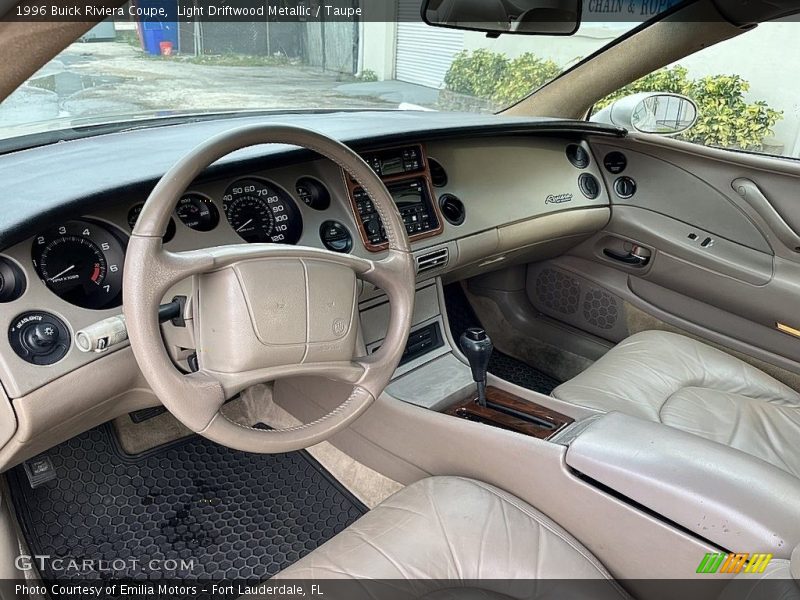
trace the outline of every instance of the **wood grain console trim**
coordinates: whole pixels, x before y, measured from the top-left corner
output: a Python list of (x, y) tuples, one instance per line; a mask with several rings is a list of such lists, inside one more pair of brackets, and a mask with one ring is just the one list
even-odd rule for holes
[(487, 390), (487, 407), (480, 406), (475, 395), (464, 401), (458, 402), (444, 411), (447, 414), (462, 418), (513, 431), (545, 440), (550, 438), (572, 423), (574, 419), (558, 412), (514, 395), (498, 388), (489, 386)]
[[(443, 219), (434, 190), (425, 144), (416, 143), (399, 146), (378, 147), (359, 152), (361, 156), (393, 150), (401, 150), (413, 147), (418, 148), (422, 167), (419, 171), (380, 177), (386, 186), (393, 184), (419, 180), (423, 180), (426, 191), (431, 202), (431, 208), (436, 218), (438, 225), (435, 229), (410, 235), (408, 239), (412, 242), (441, 234), (444, 228)], [(371, 252), (378, 252), (388, 248), (388, 243), (374, 244), (370, 242), (357, 208), (357, 204), (354, 193), (360, 186), (342, 169), (342, 174), (347, 188), (350, 204), (361, 240), (367, 250)]]

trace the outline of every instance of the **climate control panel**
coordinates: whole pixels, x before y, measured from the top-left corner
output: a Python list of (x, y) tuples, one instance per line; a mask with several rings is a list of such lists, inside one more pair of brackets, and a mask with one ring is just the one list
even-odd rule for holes
[[(439, 228), (439, 221), (429, 196), (421, 180), (415, 180), (404, 183), (387, 186), (398, 208), (409, 236), (429, 232)], [(379, 245), (386, 242), (386, 233), (382, 222), (371, 200), (364, 190), (358, 188), (353, 193), (359, 218), (370, 244)]]

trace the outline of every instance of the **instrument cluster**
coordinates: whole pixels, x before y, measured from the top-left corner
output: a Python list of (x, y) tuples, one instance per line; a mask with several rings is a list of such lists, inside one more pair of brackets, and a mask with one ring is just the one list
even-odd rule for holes
[[(341, 172), (350, 202), (331, 210), (331, 194), (325, 183), (314, 177), (298, 173), (292, 194), (269, 179), (251, 175), (240, 177), (211, 191), (207, 188), (187, 190), (177, 202), (163, 237), (165, 245), (187, 228), (201, 235), (216, 232), (207, 238), (187, 242), (197, 247), (235, 243), (239, 239), (248, 243), (297, 244), (304, 233), (304, 213), (321, 246), (335, 252), (351, 252), (353, 248), (351, 229), (346, 223), (333, 217), (345, 210), (351, 214), (366, 250), (376, 253), (387, 246), (382, 222), (370, 199), (356, 181)], [(128, 240), (144, 207), (144, 202), (137, 202), (120, 215), (114, 213), (103, 218), (83, 217), (57, 224), (35, 236), (31, 249), (31, 259), (37, 275), (49, 290), (70, 304), (92, 310), (112, 309), (122, 305), (122, 274)], [(411, 240), (436, 235), (443, 230), (442, 216), (434, 195), (435, 180), (424, 148), (420, 143), (402, 147), (376, 150), (364, 155), (364, 159), (385, 183), (396, 203)], [(9, 284), (0, 290), (13, 297), (21, 292)], [(16, 267), (0, 263), (0, 278), (6, 272)], [(185, 248), (187, 240), (182, 234), (175, 247)]]
[[(114, 308), (122, 305), (122, 274), (128, 237), (135, 225), (145, 203), (136, 203), (127, 213), (128, 231), (105, 221), (86, 218), (70, 220), (47, 229), (35, 237), (31, 249), (31, 259), (37, 275), (53, 293), (73, 305), (94, 310)], [(299, 208), (292, 196), (275, 184), (257, 177), (247, 177), (236, 180), (227, 187), (219, 204), (207, 195), (192, 191), (186, 193), (178, 200), (163, 239), (166, 244), (175, 237), (177, 230), (176, 220), (189, 229), (199, 232), (210, 232), (221, 226), (229, 227), (246, 243), (297, 244), (303, 232), (303, 219)], [(309, 182), (304, 178), (298, 182), (298, 193), (302, 201), (313, 208)], [(320, 183), (316, 182), (313, 192), (314, 203), (329, 191)]]

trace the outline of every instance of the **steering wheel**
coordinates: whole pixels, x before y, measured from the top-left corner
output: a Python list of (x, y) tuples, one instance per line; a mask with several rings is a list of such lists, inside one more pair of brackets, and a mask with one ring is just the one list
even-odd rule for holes
[[(124, 311), (131, 348), (146, 380), (166, 408), (189, 429), (220, 444), (246, 452), (275, 453), (306, 448), (328, 438), (357, 419), (384, 390), (398, 364), (408, 338), (414, 301), (415, 267), (403, 221), (383, 182), (357, 154), (337, 141), (305, 128), (277, 125), (255, 125), (219, 134), (194, 149), (163, 176), (145, 203), (128, 243), (123, 278)], [(385, 227), (389, 248), (386, 257), (376, 261), (314, 248), (271, 244), (241, 244), (182, 252), (168, 252), (161, 243), (176, 203), (195, 178), (211, 164), (235, 150), (271, 142), (307, 148), (335, 162), (357, 182), (371, 198)], [(341, 405), (314, 422), (286, 429), (262, 430), (232, 422), (220, 410), (225, 401), (253, 384), (300, 375), (325, 377), (353, 385), (352, 393)], [(162, 339), (157, 309), (171, 286), (192, 276), (193, 289), (186, 326), (192, 329), (200, 370), (185, 375), (174, 366)], [(386, 338), (378, 350), (369, 356), (355, 356), (358, 336), (358, 279), (374, 284), (387, 294), (391, 306)]]

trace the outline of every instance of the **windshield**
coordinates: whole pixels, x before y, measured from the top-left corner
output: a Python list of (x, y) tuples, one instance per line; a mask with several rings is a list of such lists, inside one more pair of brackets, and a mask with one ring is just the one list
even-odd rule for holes
[(636, 24), (587, 22), (571, 37), (508, 36), (492, 39), (483, 34), (428, 26), (417, 19), (394, 22), (204, 22), (144, 23), (122, 17), (99, 24), (39, 71), (0, 106), (0, 139), (50, 130), (186, 113), (267, 110), (393, 109), (486, 112), (496, 112), (516, 102), (569, 67), (616, 38)]

